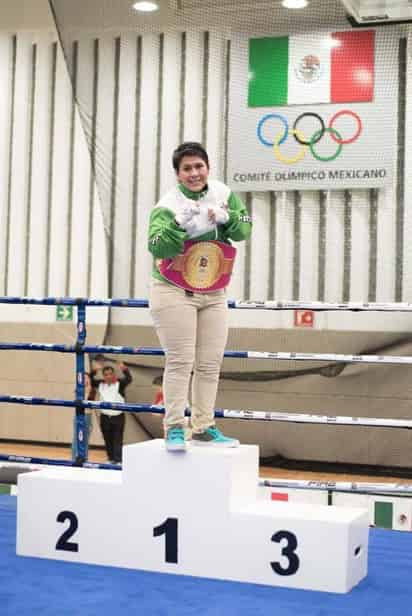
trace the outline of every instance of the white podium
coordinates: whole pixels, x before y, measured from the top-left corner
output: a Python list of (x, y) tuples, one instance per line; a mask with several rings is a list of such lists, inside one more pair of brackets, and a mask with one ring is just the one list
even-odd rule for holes
[(186, 453), (167, 452), (161, 439), (124, 447), (123, 472), (75, 468), (52, 468), (18, 476), (17, 554), (21, 555), (122, 567), (279, 586), (345, 593), (360, 582), (367, 574), (368, 514), (364, 510), (280, 502), (261, 502), (257, 498), (258, 466), (258, 446), (248, 446), (232, 449), (190, 447)]

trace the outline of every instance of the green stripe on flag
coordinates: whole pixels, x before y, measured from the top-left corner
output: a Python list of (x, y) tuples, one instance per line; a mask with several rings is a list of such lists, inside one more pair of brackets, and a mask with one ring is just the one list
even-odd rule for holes
[(383, 528), (387, 528), (391, 529), (393, 526), (393, 503), (389, 502), (383, 502), (375, 501), (374, 508), (374, 522), (375, 526)]
[(283, 105), (287, 104), (288, 90), (288, 78), (289, 44), (288, 37), (279, 37), (275, 38), (262, 38), (249, 40), (249, 72), (248, 95), (248, 107), (274, 106)]
[(11, 485), (4, 484), (0, 484), (0, 494), (10, 494), (11, 490)]

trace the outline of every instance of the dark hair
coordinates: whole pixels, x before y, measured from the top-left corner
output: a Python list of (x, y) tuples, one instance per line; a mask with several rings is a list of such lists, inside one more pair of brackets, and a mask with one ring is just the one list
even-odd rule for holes
[(172, 160), (174, 170), (177, 172), (179, 171), (181, 161), (183, 157), (188, 156), (197, 156), (203, 160), (209, 169), (209, 160), (208, 155), (206, 151), (200, 143), (196, 142), (184, 142), (175, 149), (173, 153)]
[(85, 377), (86, 375), (89, 377), (91, 385), (89, 393), (87, 399), (93, 401), (95, 401), (97, 398), (97, 390), (94, 384), (93, 385), (93, 380), (91, 375), (90, 372), (86, 371), (84, 373)]
[(114, 370), (112, 366), (104, 366), (102, 370), (103, 374), (108, 371), (112, 371), (110, 372), (114, 373)]

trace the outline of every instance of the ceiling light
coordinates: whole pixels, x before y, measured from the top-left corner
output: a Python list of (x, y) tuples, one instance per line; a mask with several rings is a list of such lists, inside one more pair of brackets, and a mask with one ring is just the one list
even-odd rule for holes
[(144, 12), (153, 12), (158, 10), (159, 6), (157, 2), (153, 1), (138, 1), (133, 4), (133, 8), (137, 11)]
[(283, 0), (281, 5), (285, 8), (292, 9), (299, 9), (304, 8), (308, 5), (308, 0)]

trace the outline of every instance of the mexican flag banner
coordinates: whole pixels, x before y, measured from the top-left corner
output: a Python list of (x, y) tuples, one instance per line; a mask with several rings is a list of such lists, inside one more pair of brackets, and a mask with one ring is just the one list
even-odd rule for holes
[(371, 30), (335, 32), (330, 34), (300, 35), (276, 37), (254, 38), (249, 40), (249, 62), (248, 107), (263, 107), (325, 103), (371, 102), (374, 98), (375, 64), (375, 32)]
[(399, 75), (400, 60), (406, 53), (399, 29), (386, 28), (342, 31), (338, 24), (327, 31), (318, 29), (285, 33), (279, 29), (233, 33), (230, 49), (228, 121), (227, 180), (233, 191), (338, 190), (360, 188), (376, 188), (393, 184), (397, 158), (397, 142)]

